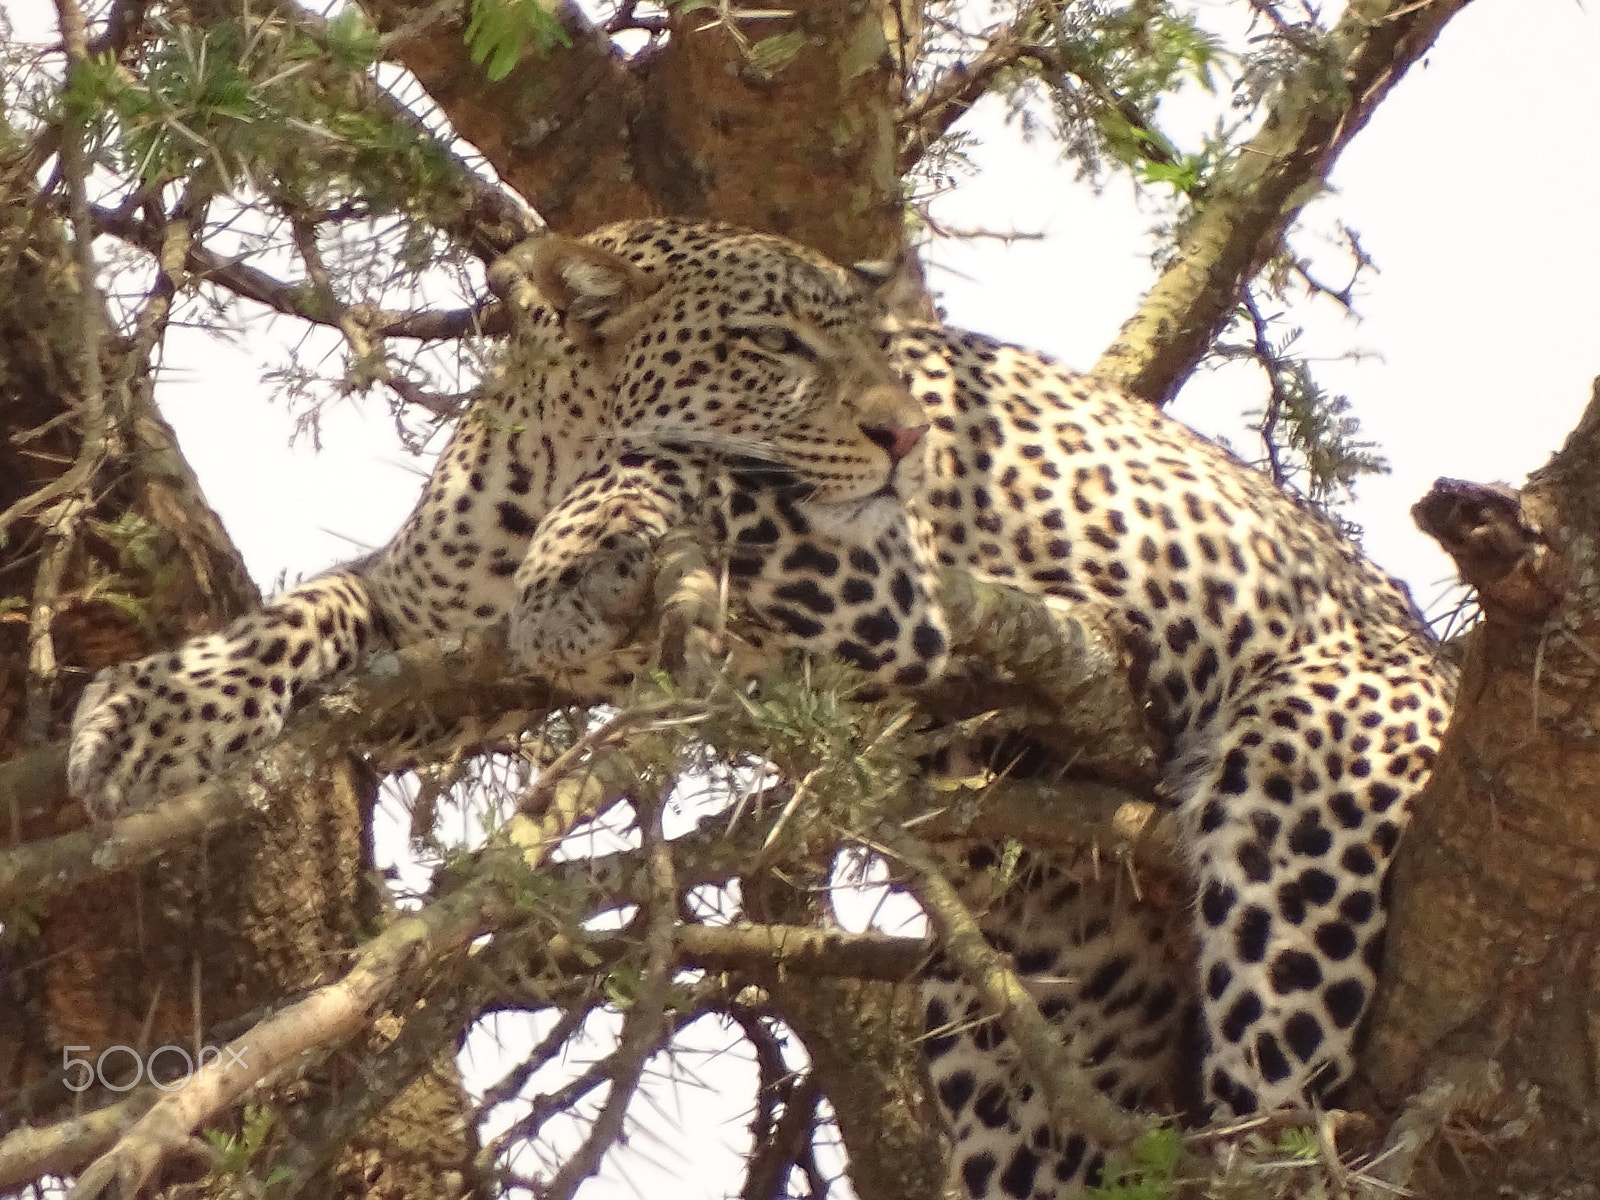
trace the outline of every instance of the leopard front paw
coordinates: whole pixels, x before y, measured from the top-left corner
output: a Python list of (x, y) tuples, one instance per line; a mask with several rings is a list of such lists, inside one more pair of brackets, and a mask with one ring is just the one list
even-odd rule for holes
[(287, 701), (264, 680), (225, 661), (220, 650), (205, 645), (206, 639), (178, 651), (104, 669), (87, 687), (74, 715), (67, 767), (68, 787), (94, 818), (103, 819), (209, 781), (233, 755), (265, 744), (281, 730)]
[(569, 559), (553, 561), (533, 554), (517, 578), (518, 600), (511, 617), (509, 644), (524, 666), (533, 672), (560, 678), (594, 665), (595, 661), (628, 642), (648, 614), (652, 581), (650, 566), (653, 547), (646, 538), (629, 532), (606, 536), (595, 549)]

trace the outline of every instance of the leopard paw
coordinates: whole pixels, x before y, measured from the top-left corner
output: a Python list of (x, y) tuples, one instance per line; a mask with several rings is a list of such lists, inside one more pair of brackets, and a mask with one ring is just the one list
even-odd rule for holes
[(287, 704), (286, 689), (227, 659), (225, 642), (215, 635), (189, 643), (179, 650), (104, 669), (87, 687), (74, 715), (67, 767), (68, 788), (95, 818), (105, 818), (210, 781), (231, 756), (270, 741), (281, 729)]
[(511, 616), (509, 644), (528, 670), (560, 678), (587, 666), (627, 642), (647, 615), (652, 584), (650, 539), (637, 533), (621, 532), (604, 536), (593, 550), (576, 555), (544, 556), (532, 552), (517, 579), (518, 601)]

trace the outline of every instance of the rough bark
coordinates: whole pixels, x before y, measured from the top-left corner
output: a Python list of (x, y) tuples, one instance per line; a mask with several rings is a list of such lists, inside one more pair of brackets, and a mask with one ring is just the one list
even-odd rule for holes
[[(1521, 493), (1443, 480), (1417, 510), (1420, 521), (1452, 551), (1479, 591), (1484, 619), (1468, 642), (1459, 704), (1433, 779), (1423, 796), (1392, 875), (1393, 909), (1386, 967), (1362, 1065), (1382, 1101), (1399, 1105), (1418, 1087), (1441, 1080), (1461, 1093), (1457, 1122), (1478, 1127), (1470, 1138), (1448, 1138), (1412, 1183), (1424, 1197), (1550, 1194), (1600, 1178), (1592, 1125), (1600, 1095), (1600, 752), (1600, 495), (1594, 469), (1600, 458), (1599, 391), (1565, 446)], [(1462, 1079), (1490, 1080), (1495, 1086), (1460, 1086)]]
[[(62, 1118), (79, 1102), (64, 1084), (63, 1049), (93, 1061), (110, 1046), (131, 1047), (107, 1058), (107, 1073), (131, 1069), (132, 1055), (171, 1045), (192, 1050), (215, 1039), (215, 1030), (326, 977), (380, 918), (380, 897), (371, 889), (364, 836), (374, 789), (364, 774), (344, 767), (280, 797), (271, 810), (132, 872), (89, 878), (65, 894), (5, 913), (7, 939), (0, 956), (0, 1130)], [(30, 623), (0, 622), (0, 757), (12, 758), (64, 727), (80, 690), (95, 670), (213, 626), (259, 599), (150, 398), (148, 367), (125, 340), (105, 337), (97, 363), (110, 420), (94, 433), (109, 454), (85, 481), (86, 510), (66, 537), (59, 519), (24, 512), (9, 526), (0, 590), (53, 617), (44, 623), (59, 666), (54, 684), (29, 681)], [(99, 296), (84, 285), (72, 245), (37, 205), (27, 177), (10, 173), (0, 186), (0, 504), (4, 509), (62, 478), (84, 451), (86, 361), (79, 316), (87, 304), (103, 322)], [(474, 1145), (448, 1047), (435, 1072), (367, 1127), (322, 1179), (323, 1194), (419, 1200), (458, 1195)], [(80, 826), (84, 816), (74, 803), (51, 808), (7, 806), (6, 840), (15, 844)], [(355, 1066), (347, 1061), (278, 1095), (285, 1114), (339, 1085)], [(163, 1181), (178, 1194), (229, 1194), (233, 1181), (202, 1181), (192, 1164)], [(122, 553), (131, 530), (150, 540), (159, 571), (140, 570)], [(59, 580), (43, 575), (56, 550)]]
[[(454, 125), (555, 230), (582, 233), (611, 220), (650, 215), (723, 220), (789, 236), (845, 261), (893, 256), (903, 245), (900, 179), (896, 166), (894, 109), (900, 83), (884, 32), (887, 10), (849, 0), (803, 0), (783, 7), (791, 16), (720, 23), (715, 8), (674, 8), (665, 46), (629, 61), (570, 3), (556, 10), (573, 47), (527, 58), (501, 82), (489, 83), (464, 47), (462, 16), (450, 15), (395, 44), (397, 59), (418, 77)], [(423, 0), (379, 0), (371, 9), (387, 27), (398, 28), (432, 6)], [(793, 57), (767, 64), (750, 47), (779, 35), (793, 38)]]

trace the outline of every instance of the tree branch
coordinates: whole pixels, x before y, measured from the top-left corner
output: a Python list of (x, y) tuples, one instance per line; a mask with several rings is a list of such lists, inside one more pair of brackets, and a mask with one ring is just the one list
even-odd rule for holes
[(188, 1141), (193, 1131), (259, 1082), (294, 1063), (307, 1052), (343, 1043), (367, 1029), (371, 1015), (387, 1008), (395, 992), (417, 971), (466, 949), (477, 936), (514, 916), (517, 900), (506, 889), (483, 880), (398, 921), (362, 948), (352, 969), (341, 980), (321, 988), (270, 1017), (223, 1048), (219, 1063), (229, 1063), (229, 1069), (214, 1069), (192, 1076), (183, 1088), (162, 1098), (83, 1173), (70, 1193), (71, 1200), (90, 1200), (118, 1188), (114, 1194), (137, 1195), (166, 1157)]
[(1093, 368), (1093, 375), (1159, 405), (1171, 400), (1231, 316), (1243, 286), (1278, 248), (1286, 228), (1306, 202), (1319, 191), (1340, 152), (1408, 68), (1427, 52), (1441, 29), (1469, 0), (1355, 0), (1327, 36), (1324, 46), (1282, 85), (1260, 130), (1218, 174), (1180, 243), (1179, 252)]
[[(452, 5), (444, 15), (431, 0), (373, 0), (366, 8), (387, 32), (405, 28), (391, 43), (392, 55), (416, 77), (459, 134), (482, 154), (511, 188), (526, 199), (553, 229), (579, 234), (614, 220), (656, 211), (632, 158), (631, 123), (641, 108), (640, 87), (605, 33), (593, 25), (574, 2), (559, 3), (553, 12), (571, 44), (544, 54), (531, 53), (504, 79), (492, 82), (471, 58), (464, 34), (465, 7)], [(434, 19), (422, 25), (413, 19), (431, 9)]]
[(1014, 1041), (1035, 1085), (1047, 1096), (1058, 1127), (1078, 1130), (1111, 1149), (1125, 1148), (1153, 1126), (1152, 1118), (1129, 1112), (1096, 1088), (1087, 1070), (1069, 1052), (1015, 972), (1008, 957), (990, 945), (968, 908), (923, 846), (896, 826), (886, 824), (877, 831), (883, 847), (912, 871), (911, 888), (936, 931), (943, 950)]
[[(184, 266), (190, 275), (279, 313), (338, 330), (344, 320), (355, 319), (372, 336), (390, 336), (429, 340), (457, 338), (470, 334), (505, 333), (510, 327), (501, 305), (492, 303), (463, 309), (403, 311), (354, 305), (344, 308), (330, 304), (309, 281), (285, 281), (232, 257), (224, 256), (197, 242), (191, 242), (184, 255)], [(120, 209), (91, 207), (95, 232), (114, 236), (159, 257), (164, 246), (161, 229)]]
[(994, 34), (980, 53), (969, 62), (959, 62), (945, 71), (901, 110), (897, 122), (903, 131), (896, 166), (901, 175), (909, 173), (927, 152), (930, 146), (947, 132), (989, 89), (998, 75), (1027, 57), (1039, 57), (1040, 51), (1021, 36), (1019, 30), (1035, 18), (1030, 8), (1015, 22)]

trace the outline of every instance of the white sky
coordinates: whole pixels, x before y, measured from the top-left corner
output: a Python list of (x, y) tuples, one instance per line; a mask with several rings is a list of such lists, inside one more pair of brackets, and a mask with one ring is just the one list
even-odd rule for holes
[[(1383, 273), (1368, 277), (1356, 325), (1328, 301), (1296, 315), (1321, 353), (1373, 350), (1382, 360), (1325, 364), (1320, 375), (1333, 391), (1348, 394), (1367, 431), (1395, 467), (1392, 477), (1363, 481), (1351, 516), (1365, 527), (1368, 551), (1428, 603), (1451, 572), (1446, 560), (1412, 527), (1407, 511), (1438, 475), (1517, 482), (1556, 448), (1579, 414), (1600, 360), (1600, 24), (1573, 0), (1477, 0), (1450, 24), (1425, 65), (1412, 72), (1348, 149), (1332, 177), (1337, 193), (1318, 202), (1308, 220), (1314, 231), (1340, 218), (1356, 228)], [(267, 402), (259, 373), (284, 358), (265, 338), (233, 350), (193, 335), (173, 338), (161, 400), (210, 498), (265, 589), (281, 574), (308, 574), (389, 538), (420, 488), (419, 463), (399, 450), (382, 403), (332, 405), (323, 416), (324, 453), (288, 446), (293, 418)], [(1043, 232), (1044, 241), (935, 246), (931, 276), (953, 322), (1049, 351), (1074, 367), (1092, 365), (1151, 280), (1146, 229), (1152, 220), (1119, 185), (1098, 196), (1000, 124), (986, 103), (968, 126), (982, 135), (978, 176), (938, 205), (937, 217), (954, 227)], [(621, 1166), (640, 1192), (611, 1171), (584, 1195), (720, 1195), (731, 1178), (700, 1138), (737, 1146), (742, 1099), (712, 1115), (687, 1095), (678, 1146), (649, 1146)], [(1197, 378), (1177, 404), (1178, 415), (1208, 429), (1237, 430), (1234, 411), (1261, 403), (1262, 389), (1252, 367)], [(686, 1179), (666, 1193), (647, 1158)], [(45, 0), (9, 0), (21, 18)]]

